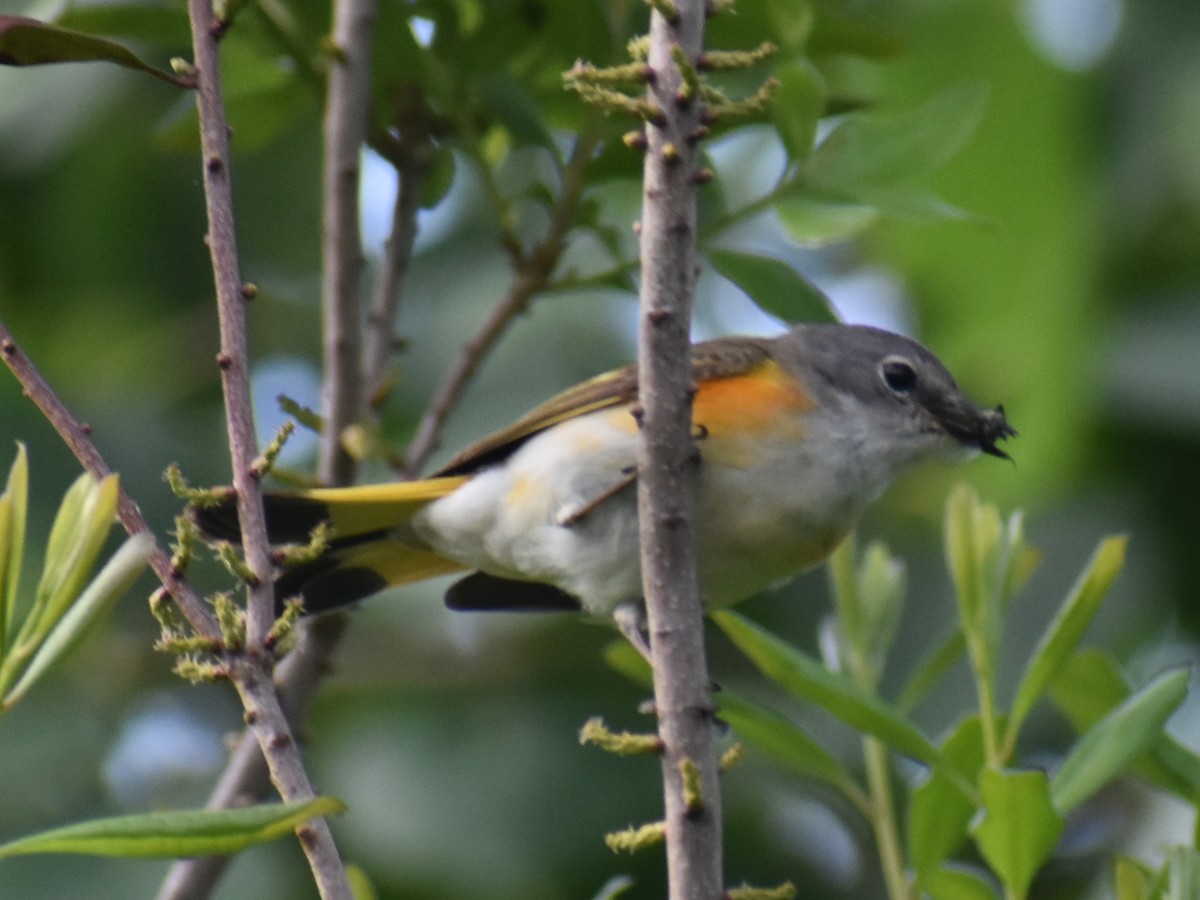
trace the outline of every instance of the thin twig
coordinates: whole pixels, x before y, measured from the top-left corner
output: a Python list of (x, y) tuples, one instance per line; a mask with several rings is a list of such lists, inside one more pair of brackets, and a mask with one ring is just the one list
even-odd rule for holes
[[(354, 475), (354, 462), (341, 445), (340, 435), (362, 412), (363, 371), (359, 357), (361, 326), (359, 283), (362, 263), (358, 211), (359, 158), (367, 127), (369, 88), (368, 72), (374, 4), (350, 1), (337, 4), (334, 28), (334, 54), (330, 65), (325, 130), (326, 137), (324, 265), (323, 299), (325, 311), (326, 427), (319, 466), (323, 480), (337, 485), (351, 482)], [(349, 621), (345, 614), (332, 614), (301, 623), (301, 641), (276, 673), (276, 682), (288, 722), (300, 723)], [(269, 785), (261, 747), (249, 730), (241, 736), (208, 802), (209, 808), (222, 808), (263, 797)], [(159, 894), (159, 900), (192, 900), (208, 896), (229, 863), (227, 856), (178, 861), (172, 866)], [(259, 5), (295, 57), (302, 57), (297, 41), (287, 41), (286, 12), (265, 1)], [(317, 86), (327, 86), (305, 58), (307, 80)], [(410, 255), (415, 232), (407, 238), (410, 246), (389, 242), (397, 254)]]
[(640, 249), (642, 272), (639, 341), (639, 402), (642, 408), (638, 484), (643, 583), (654, 663), (655, 706), (662, 740), (669, 893), (670, 900), (712, 900), (723, 895), (721, 803), (709, 681), (705, 657), (702, 604), (697, 573), (693, 512), (694, 463), (690, 432), (692, 374), (689, 359), (690, 316), (695, 284), (697, 205), (695, 175), (699, 161), (697, 147), (688, 138), (700, 124), (700, 103), (684, 99), (684, 79), (673, 53), (694, 61), (703, 47), (704, 0), (674, 0), (672, 17), (664, 17), (662, 5), (653, 4), (648, 62), (656, 77), (650, 80), (648, 98), (664, 113), (658, 124), (647, 125)]
[(360, 287), (363, 259), (359, 222), (359, 192), (362, 150), (367, 138), (369, 115), (369, 80), (375, 0), (339, 0), (334, 4), (333, 43), (324, 123), (323, 230), (322, 300), (324, 313), (325, 418), (319, 476), (326, 484), (346, 484), (354, 480), (355, 461), (342, 445), (344, 429), (356, 422), (363, 413), (362, 326)]
[[(263, 751), (273, 781), (285, 801), (304, 801), (316, 796), (270, 678), (274, 662), (264, 643), (274, 620), (274, 598), (261, 485), (252, 468), (258, 450), (251, 408), (245, 312), (238, 267), (228, 144), (228, 133), (219, 78), (218, 44), (221, 32), (215, 25), (211, 0), (189, 0), (188, 9), (193, 41), (194, 64), (198, 75), (198, 100), (208, 231), (217, 297), (221, 343), (219, 361), (225, 398), (233, 475), (246, 564), (256, 580), (249, 587), (246, 645), (242, 652), (225, 654), (224, 662), (246, 710), (246, 717)], [(322, 897), (349, 900), (351, 894), (344, 867), (325, 819), (316, 819), (296, 829)]]
[[(349, 619), (347, 615), (326, 615), (302, 621), (297, 645), (277, 669), (275, 680), (284, 713), (290, 723), (303, 722), (318, 686), (328, 671), (330, 655), (342, 636)], [(235, 744), (226, 767), (207, 802), (207, 809), (222, 809), (241, 806), (260, 801), (269, 785), (269, 775), (262, 752), (253, 733), (246, 729)], [(157, 896), (157, 900), (200, 900), (210, 896), (233, 857), (227, 856), (207, 856), (177, 860), (170, 868)]]
[(409, 266), (417, 232), (417, 216), (433, 150), (428, 134), (423, 129), (416, 134), (403, 133), (393, 160), (399, 181), (392, 215), (391, 230), (386, 243), (367, 318), (363, 366), (368, 405), (373, 409), (384, 401), (391, 378), (391, 362), (396, 340), (395, 324), (401, 295), (401, 286)]
[(527, 309), (533, 298), (547, 288), (566, 246), (566, 242), (585, 183), (584, 175), (599, 140), (596, 122), (592, 119), (582, 130), (570, 159), (563, 172), (562, 186), (545, 236), (533, 250), (526, 253), (510, 246), (514, 259), (514, 278), (508, 290), (480, 327), (464, 346), (437, 388), (419, 424), (406, 456), (404, 470), (407, 477), (415, 477), (439, 446), (446, 421), (479, 367), (512, 322)]
[[(112, 471), (90, 438), (91, 428), (75, 419), (29, 358), (24, 353), (6, 327), (0, 322), (0, 354), (21, 385), (25, 393), (52, 425), (86, 471), (98, 480), (107, 477)], [(217, 641), (220, 637), (220, 630), (209, 607), (176, 571), (165, 548), (156, 538), (148, 563), (189, 622), (202, 635)], [(119, 496), (117, 514), (124, 528), (130, 535), (151, 531), (136, 502), (122, 489)]]

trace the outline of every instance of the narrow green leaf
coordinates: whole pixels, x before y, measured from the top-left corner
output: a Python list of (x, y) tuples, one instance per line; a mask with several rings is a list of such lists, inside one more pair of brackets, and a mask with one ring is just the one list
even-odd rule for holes
[(812, 153), (819, 121), (824, 111), (827, 95), (825, 80), (818, 70), (802, 56), (776, 69), (774, 75), (779, 83), (770, 109), (772, 118), (789, 157), (793, 161), (805, 161)]
[(807, 191), (788, 190), (783, 192), (775, 202), (774, 207), (782, 223), (794, 240), (803, 246), (814, 248), (820, 248), (858, 235), (879, 219), (880, 212), (874, 205), (846, 199), (823, 198)]
[[(1055, 704), (1068, 719), (1078, 734), (1083, 734), (1133, 692), (1117, 664), (1105, 652), (1095, 648), (1089, 648), (1075, 654), (1052, 684), (1050, 694)], [(1200, 755), (1165, 732), (1132, 763), (1133, 770), (1138, 776), (1161, 790), (1174, 794), (1190, 804), (1200, 795)]]
[(349, 883), (353, 900), (378, 900), (378, 893), (366, 872), (359, 866), (352, 864), (347, 864), (346, 869), (347, 878)]
[[(970, 821), (977, 807), (942, 770), (929, 770), (924, 781), (913, 790), (908, 810), (907, 829), (909, 856), (922, 886), (940, 870), (942, 865), (967, 839)], [(986, 759), (982, 726), (979, 716), (972, 716), (962, 720), (940, 747), (944, 758), (972, 782), (976, 781)]]
[(1124, 564), (1127, 537), (1115, 536), (1102, 541), (1063, 602), (1054, 620), (1050, 623), (1029, 660), (1016, 692), (1009, 718), (1007, 746), (1014, 746), (1020, 726), (1037, 701), (1070, 659), (1108, 591)]
[(763, 751), (793, 771), (829, 784), (857, 803), (862, 796), (862, 792), (853, 778), (839, 760), (802, 729), (787, 718), (723, 690), (719, 696), (719, 716), (730, 724), (736, 733), (750, 745)]
[(0, 585), (0, 593), (6, 598), (6, 608), (2, 611), (5, 618), (0, 625), (6, 635), (11, 634), (20, 581), (20, 576), (23, 563), (28, 505), (28, 460), (25, 445), (18, 442), (16, 456), (10, 470), (4, 496), (8, 499), (10, 506), (9, 518), (11, 525), (7, 547), (7, 556), (3, 563), (5, 571), (4, 581)]
[(83, 638), (94, 621), (106, 612), (127, 590), (144, 569), (154, 545), (154, 539), (148, 531), (129, 537), (52, 629), (10, 693), (3, 698), (3, 709), (11, 708), (45, 672), (72, 650)]
[(0, 64), (15, 66), (28, 66), (58, 63), (103, 61), (152, 75), (177, 86), (191, 86), (187, 80), (148, 64), (131, 51), (117, 43), (85, 33), (64, 28), (21, 16), (1, 15), (0, 20)]
[(1153, 874), (1145, 865), (1134, 859), (1123, 855), (1117, 855), (1114, 870), (1114, 886), (1117, 900), (1151, 900), (1151, 887), (1153, 879)]
[(1193, 900), (1200, 895), (1200, 851), (1192, 847), (1184, 846), (1175, 846), (1170, 849), (1164, 871), (1166, 883), (1165, 889), (1161, 895), (1164, 900)]
[(1137, 761), (1136, 770), (1139, 776), (1162, 789), (1173, 793), (1188, 803), (1195, 803), (1200, 794), (1200, 755), (1190, 747), (1183, 744), (1169, 734), (1164, 733), (1151, 749), (1148, 759)]
[(591, 900), (615, 900), (625, 894), (634, 886), (635, 882), (633, 878), (627, 875), (616, 875), (609, 879)]
[(970, 829), (983, 856), (1005, 885), (1012, 896), (1024, 897), (1035, 874), (1050, 856), (1064, 827), (1065, 820), (1052, 802), (1049, 782), (1043, 772), (1002, 770), (991, 768), (981, 773), (980, 792), (983, 806), (980, 816)]
[(705, 254), (717, 272), (740, 288), (763, 310), (789, 323), (804, 322), (835, 322), (839, 321), (831, 302), (819, 289), (786, 263), (770, 257), (712, 248)]
[(8, 575), (7, 568), (10, 562), (13, 525), (12, 518), (12, 501), (7, 495), (0, 495), (0, 666), (4, 660), (10, 623), (16, 603), (16, 597), (10, 595), (6, 588)]
[(859, 688), (848, 678), (828, 671), (819, 662), (795, 649), (738, 614), (727, 611), (711, 613), (712, 618), (765, 675), (785, 688), (795, 697), (815, 703), (854, 728), (880, 738), (899, 752), (931, 765), (942, 764), (941, 754), (924, 735), (899, 712), (878, 697)]
[(938, 868), (921, 881), (922, 896), (926, 895), (933, 900), (997, 900), (997, 895), (985, 878), (979, 873), (960, 865), (950, 864)]
[(22, 627), (21, 639), (38, 644), (69, 608), (87, 581), (114, 523), (119, 493), (119, 481), (115, 473), (98, 482), (86, 473), (69, 489), (52, 528), (42, 574), (28, 628)]
[(1065, 814), (1072, 810), (1125, 768), (1130, 761), (1160, 736), (1167, 720), (1183, 701), (1187, 690), (1188, 670), (1180, 668), (1165, 672), (1123, 702), (1088, 730), (1076, 744), (1053, 777), (1051, 785), (1055, 806)]
[(1063, 668), (1050, 686), (1050, 695), (1054, 703), (1067, 718), (1078, 735), (1084, 733), (1130, 695), (1131, 688), (1114, 660), (1103, 650), (1096, 648), (1085, 648), (1074, 655)]
[(319, 797), (309, 802), (296, 804), (269, 804), (226, 810), (187, 810), (134, 815), (92, 820), (47, 831), (0, 845), (0, 858), (39, 853), (70, 853), (118, 857), (149, 857), (164, 858), (232, 854), (253, 845), (268, 842), (286, 834), (310, 819), (345, 812), (344, 803), (332, 797)]
[(955, 587), (962, 623), (970, 641), (972, 637), (989, 640), (994, 617), (994, 586), (1002, 533), (999, 514), (994, 506), (983, 504), (973, 489), (963, 481), (953, 489), (947, 503), (945, 534), (947, 560)]

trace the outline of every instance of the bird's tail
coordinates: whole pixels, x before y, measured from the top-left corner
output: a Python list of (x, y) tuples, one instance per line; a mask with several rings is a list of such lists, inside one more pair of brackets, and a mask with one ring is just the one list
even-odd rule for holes
[[(314, 528), (326, 521), (334, 528), (328, 550), (314, 561), (285, 570), (275, 582), (277, 603), (297, 595), (302, 596), (307, 613), (320, 613), (348, 604), (385, 589), (463, 570), (464, 566), (434, 551), (416, 536), (408, 525), (415, 514), (431, 502), (450, 493), (468, 479), (459, 476), (418, 481), (269, 494), (265, 498), (268, 538), (272, 544), (308, 543)], [(231, 499), (220, 504), (193, 510), (193, 517), (204, 535), (210, 539), (240, 540), (240, 530), (235, 501)]]

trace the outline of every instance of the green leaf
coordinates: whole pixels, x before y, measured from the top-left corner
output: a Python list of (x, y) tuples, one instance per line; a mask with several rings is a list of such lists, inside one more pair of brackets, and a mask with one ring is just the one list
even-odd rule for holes
[(849, 678), (827, 671), (817, 660), (800, 652), (738, 614), (719, 610), (709, 615), (765, 675), (785, 688), (795, 697), (815, 703), (854, 728), (875, 736), (904, 754), (931, 765), (943, 764), (941, 754), (924, 735), (899, 712), (875, 695), (859, 688)]
[(128, 539), (51, 630), (12, 690), (3, 700), (3, 709), (10, 709), (46, 671), (73, 649), (82, 639), (93, 622), (107, 611), (127, 590), (144, 569), (154, 545), (153, 536), (148, 532), (142, 532)]
[(35, 596), (35, 602), (28, 621), (22, 627), (20, 640), (38, 644), (67, 610), (84, 586), (114, 523), (119, 493), (119, 482), (116, 475), (110, 475), (98, 482), (88, 474), (83, 474), (69, 489), (58, 512), (49, 537), (42, 575)]
[(951, 88), (909, 111), (865, 112), (850, 115), (816, 148), (805, 169), (805, 182), (817, 188), (853, 192), (864, 187), (894, 185), (935, 171), (960, 150), (979, 124), (986, 104), (987, 90), (982, 83), (971, 83)]
[(1069, 661), (1098, 609), (1101, 602), (1124, 565), (1127, 537), (1119, 536), (1104, 539), (1077, 580), (1031, 656), (1017, 689), (1010, 714), (1006, 745), (1014, 747), (1020, 726), (1039, 698)]
[(996, 894), (986, 879), (979, 873), (960, 865), (950, 864), (938, 868), (921, 882), (922, 896), (927, 895), (933, 900), (996, 900)]
[(1017, 771), (988, 768), (982, 774), (980, 785), (982, 808), (980, 816), (970, 829), (983, 856), (1014, 897), (1024, 897), (1035, 874), (1051, 854), (1066, 822), (1052, 801), (1050, 784), (1042, 771)]
[(1050, 695), (1054, 703), (1067, 718), (1077, 733), (1082, 734), (1128, 697), (1132, 690), (1117, 665), (1106, 652), (1097, 648), (1087, 648), (1075, 654), (1058, 675), (1050, 687)]
[(1123, 855), (1118, 855), (1115, 862), (1114, 873), (1114, 886), (1117, 900), (1150, 900), (1152, 893), (1153, 874), (1145, 865), (1134, 859)]
[(1165, 900), (1192, 900), (1200, 895), (1200, 852), (1193, 847), (1175, 846), (1170, 849), (1164, 870), (1165, 880), (1165, 890), (1159, 895)]
[(1003, 530), (998, 510), (993, 506), (981, 502), (977, 494), (965, 483), (959, 483), (948, 498), (946, 516), (946, 554), (960, 610), (960, 618), (969, 642), (974, 638), (992, 644), (996, 625), (996, 585)]
[(635, 882), (633, 878), (627, 875), (617, 875), (609, 879), (591, 900), (615, 900), (625, 894), (634, 886)]
[(310, 819), (345, 812), (342, 802), (332, 797), (319, 797), (305, 803), (291, 804), (268, 804), (234, 809), (171, 811), (92, 820), (47, 831), (0, 845), (0, 858), (39, 853), (70, 853), (118, 857), (149, 857), (164, 858), (232, 854), (253, 845), (271, 841), (288, 833)]
[(790, 160), (801, 161), (808, 159), (813, 150), (818, 124), (824, 110), (827, 92), (824, 79), (818, 70), (804, 58), (799, 58), (775, 70), (774, 76), (779, 83), (770, 108), (770, 113)]
[(0, 20), (0, 64), (15, 66), (30, 66), (59, 63), (103, 61), (152, 75), (177, 86), (191, 86), (187, 80), (148, 64), (127, 48), (99, 37), (19, 16), (1, 15)]
[(1119, 705), (1088, 730), (1075, 745), (1053, 777), (1051, 787), (1055, 806), (1065, 814), (1071, 811), (1124, 769), (1128, 763), (1144, 749), (1160, 737), (1164, 725), (1186, 696), (1189, 671), (1181, 668), (1165, 672)]
[(839, 760), (802, 729), (784, 717), (724, 690), (719, 696), (719, 716), (730, 724), (739, 737), (752, 746), (762, 750), (793, 771), (826, 783), (838, 789), (854, 802), (861, 801), (862, 792), (853, 778)]
[(349, 883), (353, 900), (378, 900), (378, 894), (366, 872), (359, 866), (352, 864), (347, 864), (346, 869), (347, 879)]
[(835, 322), (839, 320), (830, 301), (819, 289), (784, 262), (770, 257), (712, 248), (705, 253), (716, 271), (743, 290), (761, 309), (789, 323), (804, 322)]
[(17, 443), (17, 452), (10, 470), (3, 499), (3, 509), (0, 514), (4, 521), (4, 539), (0, 546), (0, 662), (4, 659), (9, 643), (18, 596), (21, 570), (23, 562), (28, 503), (28, 460), (25, 444)]
[[(1084, 733), (1132, 693), (1130, 686), (1117, 665), (1105, 652), (1095, 648), (1088, 648), (1076, 654), (1051, 685), (1050, 694), (1055, 704), (1068, 719), (1077, 733)], [(1132, 765), (1137, 775), (1160, 789), (1174, 794), (1190, 804), (1200, 793), (1200, 755), (1165, 732), (1155, 741), (1150, 749), (1139, 756)]]
[[(924, 781), (913, 790), (908, 810), (907, 829), (909, 856), (921, 886), (929, 891), (926, 880), (941, 871), (942, 863), (958, 849), (967, 838), (970, 821), (977, 807), (943, 771), (935, 769), (929, 772)], [(981, 722), (977, 715), (963, 719), (940, 747), (944, 758), (973, 783), (984, 765), (986, 756)]]
[(793, 239), (803, 246), (818, 248), (856, 236), (878, 220), (880, 213), (874, 205), (844, 200), (825, 199), (796, 190), (785, 190), (773, 204), (781, 221)]

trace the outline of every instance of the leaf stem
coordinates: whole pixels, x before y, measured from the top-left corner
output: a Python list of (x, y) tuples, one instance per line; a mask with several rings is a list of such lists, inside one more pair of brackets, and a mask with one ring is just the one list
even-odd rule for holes
[(876, 840), (885, 882), (890, 900), (908, 900), (912, 895), (905, 868), (890, 778), (887, 747), (880, 739), (871, 736), (863, 737), (863, 748), (870, 800), (870, 818)]

